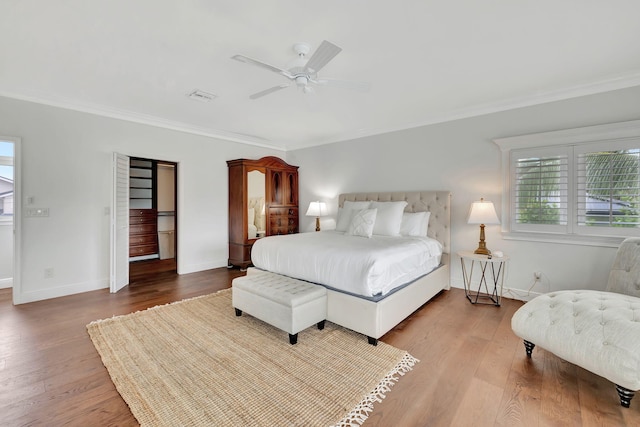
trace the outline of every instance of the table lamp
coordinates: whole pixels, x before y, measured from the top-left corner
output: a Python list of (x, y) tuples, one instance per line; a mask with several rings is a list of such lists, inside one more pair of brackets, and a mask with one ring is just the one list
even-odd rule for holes
[(473, 253), (478, 254), (490, 255), (491, 251), (486, 247), (485, 238), (485, 230), (484, 232), (485, 225), (500, 224), (500, 220), (499, 220), (492, 202), (486, 201), (481, 197), (480, 201), (473, 202), (470, 209), (468, 220), (468, 224), (480, 224), (480, 239), (478, 248)]
[(315, 201), (317, 202), (311, 202), (305, 216), (316, 216), (316, 231), (320, 231), (320, 216), (326, 216), (328, 212), (327, 207), (325, 202)]

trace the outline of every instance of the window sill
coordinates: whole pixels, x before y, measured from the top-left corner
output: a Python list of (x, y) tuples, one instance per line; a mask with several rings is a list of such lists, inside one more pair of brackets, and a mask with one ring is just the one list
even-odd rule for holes
[(571, 234), (563, 234), (536, 232), (503, 232), (502, 235), (505, 240), (527, 241), (564, 244), (590, 246), (610, 247), (617, 248), (625, 237), (619, 236), (591, 236)]

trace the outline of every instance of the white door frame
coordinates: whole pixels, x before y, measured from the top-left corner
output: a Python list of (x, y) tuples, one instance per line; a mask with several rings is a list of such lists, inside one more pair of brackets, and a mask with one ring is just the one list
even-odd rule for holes
[(13, 159), (14, 203), (13, 226), (13, 253), (12, 294), (13, 304), (18, 304), (23, 303), (21, 283), (21, 222), (22, 215), (21, 166), (21, 138), (17, 137), (0, 136), (0, 140), (12, 143), (14, 148)]
[[(128, 243), (126, 252), (127, 260), (126, 270), (127, 284), (120, 286), (116, 286), (116, 275), (118, 271), (115, 261), (118, 254), (118, 250), (115, 237), (116, 226), (115, 221), (116, 208), (115, 195), (116, 189), (115, 170), (116, 158), (118, 155), (126, 157), (130, 160), (132, 157), (170, 163), (175, 165), (174, 187), (175, 193), (175, 210), (176, 214), (175, 219), (175, 255), (177, 263), (177, 274), (181, 274), (181, 269), (179, 264), (180, 256), (180, 245), (178, 241), (180, 235), (178, 221), (181, 203), (182, 191), (179, 190), (179, 185), (182, 181), (180, 176), (182, 169), (179, 162), (174, 160), (159, 159), (157, 156), (148, 154), (126, 154), (113, 152), (112, 169), (113, 169), (112, 188), (112, 196), (110, 230), (110, 292), (115, 293), (122, 287), (128, 285), (129, 272), (128, 257)], [(129, 200), (127, 196), (127, 214), (129, 207)]]

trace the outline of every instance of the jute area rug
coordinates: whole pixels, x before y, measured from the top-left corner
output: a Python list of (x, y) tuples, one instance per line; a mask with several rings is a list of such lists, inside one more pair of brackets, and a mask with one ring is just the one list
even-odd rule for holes
[(399, 378), (411, 369), (417, 360), (407, 353), (381, 342), (376, 346), (369, 345), (365, 337), (328, 322), (323, 331), (313, 327), (300, 332), (297, 345), (289, 345), (288, 334), (245, 314), (236, 318), (231, 302), (231, 289), (118, 317), (91, 322), (87, 327), (90, 336), (117, 389), (140, 424), (146, 426), (361, 426), (373, 409), (373, 403), (381, 400)]

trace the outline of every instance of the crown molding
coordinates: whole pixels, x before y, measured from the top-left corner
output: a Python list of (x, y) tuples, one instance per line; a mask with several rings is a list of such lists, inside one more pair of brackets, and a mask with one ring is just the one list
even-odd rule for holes
[(55, 99), (0, 91), (0, 96), (102, 116), (198, 135), (266, 148), (280, 150), (285, 152), (352, 140), (443, 123), (468, 118), (570, 99), (638, 86), (640, 86), (640, 70), (594, 82), (551, 91), (541, 92), (527, 96), (512, 98), (453, 110), (440, 114), (434, 114), (416, 122), (409, 122), (381, 128), (366, 128), (340, 133), (328, 138), (310, 140), (305, 143), (296, 142), (296, 147), (291, 146), (289, 141), (274, 141), (257, 136), (198, 126), (182, 122), (173, 121), (145, 114), (93, 104), (81, 103), (66, 99)]
[(285, 151), (283, 147), (267, 139), (256, 136), (217, 129), (201, 127), (183, 122), (173, 121), (150, 115), (93, 104), (80, 103), (66, 99), (54, 99), (13, 93), (4, 91), (0, 91), (0, 96), (74, 111), (111, 118), (167, 129), (234, 142), (283, 151)]
[(356, 131), (346, 132), (327, 139), (312, 141), (304, 146), (300, 146), (296, 149), (306, 148), (351, 140), (410, 129), (495, 113), (570, 99), (634, 87), (640, 86), (640, 71), (633, 72), (586, 84), (574, 86), (553, 91), (540, 92), (533, 95), (507, 99), (491, 103), (483, 104), (455, 110), (438, 115), (432, 115), (420, 121), (382, 128), (360, 129)]

